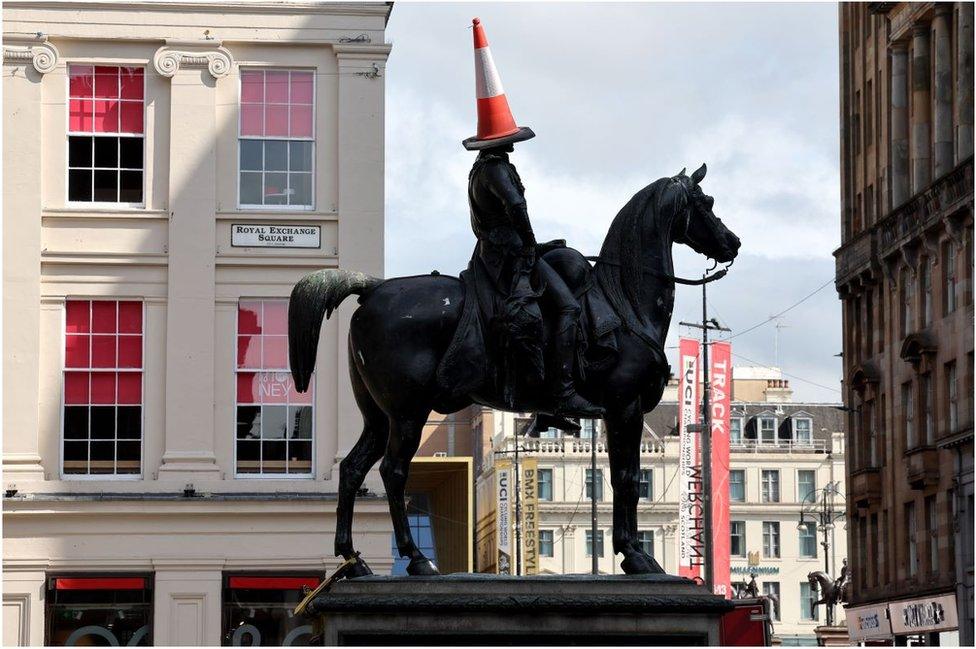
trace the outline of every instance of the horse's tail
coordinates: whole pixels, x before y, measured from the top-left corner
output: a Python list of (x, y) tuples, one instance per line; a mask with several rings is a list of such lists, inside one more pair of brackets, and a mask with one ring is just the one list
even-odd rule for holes
[(384, 281), (362, 273), (336, 269), (325, 269), (308, 274), (295, 285), (290, 295), (288, 315), (289, 353), (292, 375), (298, 392), (307, 391), (316, 360), (316, 352), (323, 320), (328, 318), (344, 299), (353, 294), (361, 296)]

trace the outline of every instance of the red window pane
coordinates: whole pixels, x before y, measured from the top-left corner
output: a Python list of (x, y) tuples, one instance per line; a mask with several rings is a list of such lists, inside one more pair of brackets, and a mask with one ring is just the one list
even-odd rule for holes
[(141, 390), (142, 386), (142, 377), (141, 373), (131, 372), (123, 372), (118, 374), (118, 398), (117, 403), (129, 405), (134, 404), (141, 404), (142, 400)]
[(119, 68), (112, 66), (95, 66), (95, 96), (101, 98), (119, 98)]
[(91, 302), (92, 308), (92, 333), (116, 333), (116, 316), (117, 302), (100, 300)]
[(266, 74), (266, 85), (265, 90), (266, 94), (265, 103), (282, 104), (287, 104), (289, 93), (289, 73), (286, 71), (268, 71)]
[(89, 404), (89, 373), (85, 372), (65, 372), (64, 397), (65, 404), (70, 405)]
[(238, 337), (237, 357), (238, 367), (253, 369), (259, 369), (263, 366), (261, 364), (262, 350), (262, 340), (260, 335), (244, 335)]
[(85, 368), (89, 367), (89, 362), (90, 358), (89, 354), (90, 336), (86, 335), (66, 335), (65, 367), (72, 367)]
[(115, 397), (116, 375), (114, 372), (93, 372), (91, 375), (91, 403), (96, 404), (114, 404), (116, 401)]
[(101, 133), (115, 133), (119, 132), (119, 102), (116, 100), (96, 100), (94, 103), (94, 132)]
[(117, 359), (116, 354), (116, 345), (117, 337), (114, 335), (94, 335), (92, 338), (92, 344), (91, 359), (92, 367), (107, 368), (115, 368)]
[(290, 108), (291, 113), (290, 134), (293, 137), (311, 137), (313, 129), (312, 118), (313, 111), (311, 106), (298, 105)]
[(288, 351), (287, 336), (263, 336), (263, 363), (262, 367), (266, 369), (288, 368)]
[(68, 65), (69, 75), (69, 96), (89, 98), (93, 97), (94, 83), (94, 70), (93, 66)]
[(288, 136), (288, 106), (284, 105), (267, 105), (265, 112), (265, 136)]
[(241, 106), (241, 134), (245, 136), (264, 136), (264, 106), (261, 104), (245, 104)]
[(123, 368), (142, 368), (142, 337), (133, 335), (131, 336), (118, 336), (118, 367)]
[(256, 386), (256, 379), (257, 375), (254, 373), (237, 373), (237, 400), (238, 404), (252, 404), (259, 403)]
[(292, 72), (291, 77), (291, 92), (290, 99), (292, 104), (312, 104), (313, 90), (313, 73), (309, 72)]
[(120, 74), (121, 88), (121, 97), (124, 99), (143, 99), (144, 89), (144, 70), (141, 68), (121, 68)]
[(119, 333), (142, 333), (142, 303), (134, 301), (118, 302), (118, 327)]
[(262, 103), (264, 100), (264, 72), (257, 70), (245, 70), (241, 72), (241, 101), (247, 103)]
[(87, 301), (66, 301), (66, 333), (87, 333), (91, 330), (89, 326), (90, 320), (90, 309), (91, 303)]
[(300, 393), (295, 389), (294, 382), (291, 383), (288, 399), (290, 404), (301, 405), (312, 405), (312, 396), (314, 393), (314, 378), (313, 376), (308, 388), (305, 393)]
[(287, 335), (288, 329), (287, 321), (288, 313), (288, 302), (283, 300), (270, 300), (264, 302), (262, 333), (276, 335)]
[(290, 373), (286, 372), (262, 372), (257, 375), (257, 395), (261, 404), (286, 404), (288, 400), (288, 396), (292, 388), (292, 381)]
[(90, 100), (70, 99), (69, 104), (69, 130), (73, 132), (93, 132), (93, 102)]
[(256, 334), (261, 333), (262, 316), (262, 302), (253, 300), (249, 301), (239, 301), (238, 324), (238, 334)]
[(128, 101), (120, 102), (121, 109), (120, 120), (120, 131), (127, 133), (142, 133), (144, 128), (143, 119), (143, 106), (142, 102)]

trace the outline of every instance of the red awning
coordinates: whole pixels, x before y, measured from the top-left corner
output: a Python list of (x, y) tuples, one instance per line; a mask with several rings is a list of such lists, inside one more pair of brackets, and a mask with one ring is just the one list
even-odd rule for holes
[(321, 581), (319, 577), (284, 577), (262, 576), (235, 576), (229, 578), (229, 587), (233, 589), (288, 590), (300, 590), (304, 585), (314, 589)]
[(145, 578), (141, 577), (99, 577), (95, 578), (55, 578), (55, 590), (140, 590), (145, 588)]

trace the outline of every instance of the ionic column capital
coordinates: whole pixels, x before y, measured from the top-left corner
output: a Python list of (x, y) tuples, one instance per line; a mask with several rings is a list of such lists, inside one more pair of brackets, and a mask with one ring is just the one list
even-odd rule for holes
[(43, 74), (50, 72), (55, 68), (60, 56), (58, 49), (48, 41), (46, 36), (21, 36), (4, 34), (3, 39), (3, 59), (5, 64), (10, 63), (15, 65), (30, 63), (38, 73)]
[(222, 78), (228, 75), (233, 65), (234, 61), (232, 54), (227, 48), (221, 46), (221, 41), (211, 40), (167, 40), (166, 44), (158, 49), (153, 57), (153, 66), (160, 75), (171, 78), (181, 69), (185, 67), (206, 67), (210, 74), (216, 79)]

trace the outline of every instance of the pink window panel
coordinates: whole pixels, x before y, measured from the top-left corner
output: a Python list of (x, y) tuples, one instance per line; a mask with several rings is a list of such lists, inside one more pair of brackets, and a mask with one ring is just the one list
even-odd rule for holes
[(91, 366), (99, 368), (113, 368), (117, 367), (116, 343), (117, 337), (113, 335), (93, 335), (92, 339)]
[(263, 302), (263, 322), (262, 333), (268, 335), (287, 335), (288, 331), (288, 302), (284, 300), (271, 300)]
[(94, 132), (101, 133), (119, 133), (119, 104), (118, 100), (96, 99), (94, 102)]
[(286, 372), (262, 372), (257, 374), (253, 388), (260, 403), (276, 405), (287, 404), (289, 395), (293, 390), (293, 381), (290, 373)]
[(120, 69), (120, 95), (122, 99), (142, 100), (144, 96), (144, 72), (142, 68), (125, 67)]
[(242, 103), (263, 103), (264, 99), (264, 72), (259, 70), (245, 70), (241, 72), (241, 99)]
[(288, 105), (266, 105), (265, 110), (265, 135), (270, 137), (275, 136), (288, 137)]
[(113, 98), (117, 99), (119, 96), (119, 68), (114, 66), (95, 66), (95, 75), (94, 94), (96, 98)]
[(292, 381), (288, 398), (290, 404), (297, 405), (312, 405), (313, 401), (312, 396), (314, 392), (314, 376), (313, 376), (305, 393), (299, 393), (295, 387), (294, 382)]
[(256, 388), (256, 373), (248, 372), (241, 372), (237, 374), (237, 400), (238, 404), (256, 404), (261, 402), (258, 399), (258, 394)]
[(92, 98), (94, 95), (94, 70), (93, 66), (68, 65), (69, 83), (69, 97)]
[(116, 404), (116, 372), (91, 372), (91, 404)]
[(259, 335), (242, 335), (238, 336), (237, 347), (237, 366), (240, 368), (257, 369), (261, 369), (262, 347), (262, 337)]
[(142, 389), (142, 377), (141, 373), (135, 372), (122, 372), (117, 374), (118, 386), (118, 393), (117, 404), (124, 405), (141, 404), (142, 400), (141, 387)]
[(85, 405), (89, 403), (89, 372), (66, 372), (64, 384), (64, 401), (66, 405)]
[(312, 117), (312, 106), (304, 105), (294, 105), (290, 107), (290, 137), (312, 137), (313, 132)]
[(264, 108), (263, 104), (244, 104), (241, 108), (241, 134), (245, 136), (264, 136)]
[(288, 368), (288, 341), (287, 336), (263, 336), (263, 357), (262, 367), (266, 369), (275, 369)]
[(118, 336), (118, 368), (134, 369), (142, 367), (142, 337), (133, 335)]
[(93, 118), (94, 102), (90, 100), (85, 100), (73, 98), (69, 100), (69, 130), (73, 132), (92, 132), (94, 122)]
[(118, 303), (118, 329), (119, 333), (142, 333), (142, 303), (137, 301), (126, 301)]
[(312, 72), (291, 72), (290, 103), (295, 104), (313, 104), (313, 93), (314, 85)]
[(90, 336), (86, 335), (72, 335), (70, 334), (66, 336), (65, 367), (80, 368), (86, 368), (90, 367)]
[(120, 123), (119, 128), (120, 132), (129, 133), (143, 133), (144, 127), (143, 106), (142, 102), (130, 101), (120, 102)]
[(287, 104), (289, 101), (289, 71), (266, 71), (265, 94), (265, 102), (269, 104)]
[(91, 301), (92, 317), (92, 333), (116, 333), (117, 311), (117, 301)]
[(86, 301), (66, 301), (66, 333), (70, 334), (77, 333), (88, 333), (90, 330), (90, 302)]
[(243, 300), (239, 302), (238, 321), (238, 334), (257, 334), (261, 333), (262, 316), (262, 302), (253, 300), (249, 301)]

